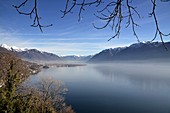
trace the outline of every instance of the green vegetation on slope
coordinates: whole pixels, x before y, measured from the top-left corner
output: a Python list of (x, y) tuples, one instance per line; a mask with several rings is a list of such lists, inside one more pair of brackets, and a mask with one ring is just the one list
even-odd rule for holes
[(58, 92), (54, 92), (57, 90), (50, 90), (50, 86), (56, 86), (52, 84), (55, 82), (43, 82), (41, 89), (38, 89), (27, 87), (22, 86), (21, 83), (31, 74), (30, 65), (28, 62), (24, 62), (21, 60), (12, 55), (7, 53), (4, 54), (0, 54), (0, 64), (1, 62), (0, 69), (0, 81), (1, 79), (0, 88), (0, 113), (74, 113), (74, 112), (71, 107), (64, 105), (63, 100), (60, 99), (62, 98), (56, 98), (59, 97)]

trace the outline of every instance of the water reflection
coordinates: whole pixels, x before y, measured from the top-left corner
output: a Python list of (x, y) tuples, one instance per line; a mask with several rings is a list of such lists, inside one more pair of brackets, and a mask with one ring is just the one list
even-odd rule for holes
[(51, 77), (54, 80), (61, 80), (65, 82), (68, 89), (69, 90), (66, 96), (66, 100), (68, 104), (72, 105), (73, 109), (78, 113), (169, 113), (170, 111), (170, 71), (169, 69), (170, 65), (165, 64), (135, 63), (115, 63), (113, 64), (104, 64), (90, 65), (82, 67), (76, 67), (68, 68), (64, 67), (60, 68), (51, 68), (46, 70), (42, 70), (37, 76), (33, 76), (29, 81), (36, 82), (38, 78), (46, 77), (47, 78)]
[(170, 74), (169, 65), (156, 65), (147, 63), (137, 64), (128, 64), (114, 63), (115, 64), (111, 64), (95, 65), (93, 66), (95, 70), (96, 70), (104, 77), (113, 82), (118, 82), (123, 83), (132, 84), (139, 87), (144, 89), (167, 88), (169, 89), (170, 87)]

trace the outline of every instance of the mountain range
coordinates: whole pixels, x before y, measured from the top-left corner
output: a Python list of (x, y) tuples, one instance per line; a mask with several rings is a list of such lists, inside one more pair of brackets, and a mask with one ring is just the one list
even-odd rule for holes
[(167, 51), (162, 43), (163, 42), (139, 42), (141, 43), (136, 43), (126, 47), (122, 47), (106, 49), (94, 55), (88, 62), (93, 63), (103, 62), (114, 61), (122, 61), (127, 60), (125, 61), (134, 60), (159, 60), (170, 61), (170, 42), (166, 42), (165, 45), (167, 47)]
[(0, 47), (0, 51), (13, 53), (17, 56), (25, 60), (30, 61), (81, 61), (91, 63), (110, 62), (114, 61), (118, 61), (141, 60), (154, 60), (159, 61), (157, 60), (166, 61), (170, 61), (170, 42), (166, 42), (165, 44), (168, 49), (166, 50), (162, 42), (142, 42), (138, 43), (135, 43), (129, 46), (106, 49), (92, 56), (93, 55), (85, 56), (78, 56), (74, 55), (64, 56), (59, 56), (55, 54), (37, 50), (38, 49), (23, 49), (13, 46), (8, 46), (5, 44), (1, 44)]
[(21, 58), (22, 59), (29, 61), (81, 61), (85, 62), (89, 60), (92, 56), (91, 55), (87, 56), (79, 56), (75, 55), (63, 56), (59, 56), (55, 54), (42, 51), (40, 51), (36, 49), (27, 49), (19, 48), (15, 46), (9, 46), (5, 44), (1, 44), (0, 46), (0, 50), (1, 52), (4, 51), (2, 52), (12, 53)]
[(0, 46), (0, 48), (1, 46), (0, 51), (8, 52), (9, 54), (9, 52), (13, 54), (14, 54), (20, 58), (24, 60), (31, 61), (55, 61), (53, 60), (57, 61), (61, 61), (62, 60), (59, 56), (52, 53), (51, 53), (40, 51), (36, 49), (21, 49), (17, 47), (13, 46), (9, 46), (5, 44), (1, 44)]

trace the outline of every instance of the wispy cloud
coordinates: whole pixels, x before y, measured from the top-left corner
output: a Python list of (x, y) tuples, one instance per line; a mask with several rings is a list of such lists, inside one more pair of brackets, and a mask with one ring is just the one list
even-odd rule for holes
[(26, 44), (31, 41), (29, 40), (31, 39), (26, 39), (20, 38), (18, 35), (17, 37), (13, 34), (16, 34), (18, 32), (12, 29), (8, 30), (10, 29), (7, 30), (2, 28), (0, 28), (0, 40), (1, 38), (0, 42), (1, 44), (4, 43), (10, 45), (12, 45), (20, 47), (27, 46)]
[[(63, 31), (56, 33), (52, 33), (46, 34), (48, 33), (29, 34), (21, 33), (18, 31), (13, 29), (9, 30), (1, 28), (0, 29), (0, 43), (5, 43), (12, 46), (16, 46), (22, 48), (35, 48), (39, 50), (44, 51), (51, 52), (60, 55), (67, 55), (74, 54), (85, 55), (94, 54), (99, 52), (104, 49), (117, 47), (120, 46), (120, 43), (113, 43), (112, 41), (108, 42), (107, 39), (110, 37), (105, 34), (99, 33), (98, 34), (94, 33), (92, 33), (84, 36), (80, 36), (68, 35), (70, 32), (70, 34), (75, 31), (67, 31), (67, 30), (63, 32)], [(73, 28), (69, 28), (67, 29), (71, 29)], [(66, 34), (66, 38), (65, 36)]]

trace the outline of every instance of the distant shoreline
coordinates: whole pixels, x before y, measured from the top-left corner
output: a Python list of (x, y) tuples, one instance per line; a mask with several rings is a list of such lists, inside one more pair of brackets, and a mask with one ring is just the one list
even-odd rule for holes
[(44, 68), (57, 67), (73, 67), (82, 66), (86, 66), (88, 64), (59, 64), (55, 63), (57, 64), (44, 64), (43, 67)]

